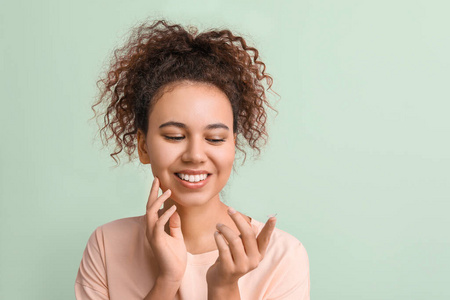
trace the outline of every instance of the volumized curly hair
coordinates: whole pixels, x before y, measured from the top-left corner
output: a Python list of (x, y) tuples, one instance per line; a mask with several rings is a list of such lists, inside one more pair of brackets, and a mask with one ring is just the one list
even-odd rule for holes
[(233, 132), (237, 134), (236, 148), (246, 154), (240, 141), (243, 137), (248, 145), (259, 154), (262, 146), (267, 140), (266, 122), (267, 118), (266, 108), (273, 109), (266, 98), (266, 89), (270, 91), (273, 79), (265, 72), (266, 66), (259, 58), (258, 50), (247, 45), (246, 41), (228, 30), (212, 30), (200, 33), (195, 27), (184, 28), (179, 25), (172, 25), (162, 19), (151, 24), (144, 23), (135, 28), (125, 46), (114, 51), (110, 66), (104, 77), (96, 83), (101, 92), (98, 101), (91, 107), (97, 117), (96, 106), (102, 104), (99, 117), (103, 115), (104, 126), (100, 130), (100, 135), (104, 145), (111, 139), (115, 140), (116, 147), (110, 155), (118, 165), (118, 154), (124, 151), (132, 162), (138, 142), (136, 136), (139, 128), (146, 136), (148, 128), (148, 120), (152, 107), (170, 84), (182, 81), (200, 82), (214, 85), (225, 93), (231, 103), (233, 115)]

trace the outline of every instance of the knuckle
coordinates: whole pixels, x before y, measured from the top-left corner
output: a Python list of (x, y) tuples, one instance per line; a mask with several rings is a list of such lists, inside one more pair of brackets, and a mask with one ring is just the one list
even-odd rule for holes
[(241, 274), (239, 275), (243, 275), (247, 273), (249, 269), (247, 265), (246, 264), (244, 265), (238, 266), (236, 269), (236, 273)]
[(257, 260), (250, 260), (248, 265), (250, 270), (252, 270), (256, 268), (257, 268), (258, 264), (259, 266), (259, 261)]
[(228, 267), (229, 273), (229, 274), (233, 275), (237, 273), (237, 269), (235, 265), (231, 265)]
[(241, 266), (236, 264), (231, 268), (231, 270), (232, 272), (230, 273), (235, 274), (240, 274), (241, 272)]
[(263, 260), (264, 256), (264, 255), (260, 253), (256, 256), (258, 257), (255, 259), (258, 263), (258, 264)]
[(233, 236), (235, 237), (231, 238), (230, 243), (234, 245), (236, 245), (240, 243), (242, 243), (242, 241), (240, 237), (238, 236)]
[(248, 238), (256, 239), (256, 236), (254, 232), (252, 231), (246, 231), (242, 233), (242, 236)]

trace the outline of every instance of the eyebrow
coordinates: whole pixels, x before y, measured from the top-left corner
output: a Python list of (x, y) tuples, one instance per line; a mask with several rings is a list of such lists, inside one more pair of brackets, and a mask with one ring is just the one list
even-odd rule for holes
[[(174, 126), (180, 128), (185, 129), (188, 127), (183, 123), (173, 121), (169, 121), (169, 122), (164, 123), (159, 126), (160, 129), (166, 127), (170, 126)], [(205, 127), (205, 129), (209, 130), (214, 129), (224, 129), (229, 130), (229, 127), (222, 123), (213, 123), (215, 124), (210, 124)]]
[(206, 125), (206, 129), (224, 129), (229, 130), (229, 127), (222, 123), (213, 123), (215, 124), (211, 124), (207, 126)]
[(183, 129), (187, 127), (185, 124), (178, 122), (170, 121), (165, 123), (164, 123), (159, 126), (160, 129), (166, 127), (170, 126), (174, 126), (179, 128), (183, 128)]

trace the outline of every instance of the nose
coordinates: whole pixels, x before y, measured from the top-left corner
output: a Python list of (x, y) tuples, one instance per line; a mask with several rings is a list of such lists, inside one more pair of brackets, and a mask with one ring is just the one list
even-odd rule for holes
[(204, 142), (202, 138), (189, 138), (186, 144), (186, 148), (183, 153), (181, 158), (184, 162), (197, 163), (202, 163), (206, 161), (206, 155), (204, 147)]

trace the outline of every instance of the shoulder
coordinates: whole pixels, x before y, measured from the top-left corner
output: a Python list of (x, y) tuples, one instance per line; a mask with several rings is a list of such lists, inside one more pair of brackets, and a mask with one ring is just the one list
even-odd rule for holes
[(104, 234), (110, 234), (112, 233), (117, 234), (121, 234), (123, 233), (128, 234), (134, 231), (139, 231), (143, 229), (145, 215), (141, 216), (138, 216), (119, 219), (106, 223), (96, 228), (96, 231), (100, 232)]
[(109, 248), (109, 251), (112, 251), (122, 249), (126, 245), (142, 238), (143, 233), (145, 236), (145, 225), (144, 220), (145, 216), (141, 216), (124, 218), (109, 222), (97, 227), (91, 235), (88, 241), (88, 247), (94, 248), (104, 256)]
[(88, 241), (78, 270), (75, 287), (75, 291), (77, 299), (109, 299), (109, 295), (107, 275), (107, 260), (109, 268), (111, 265), (111, 261), (117, 261), (116, 255), (123, 252), (127, 245), (131, 244), (130, 237), (137, 236), (143, 230), (141, 225), (143, 216), (126, 218), (113, 221), (97, 227), (91, 235)]
[[(304, 259), (309, 259), (305, 248), (301, 242), (294, 236), (276, 227), (272, 233), (267, 251), (272, 256), (281, 258), (287, 255), (298, 255)], [(259, 221), (252, 219), (251, 223), (256, 233), (259, 234), (265, 224)]]
[(306, 249), (302, 243), (294, 236), (278, 228), (275, 228), (272, 234), (266, 254), (267, 257), (272, 261), (278, 262), (281, 270), (286, 274), (295, 274), (295, 279), (302, 281), (302, 277), (305, 281), (309, 274), (309, 258)]
[[(293, 295), (298, 295), (298, 299), (308, 299), (310, 282), (309, 267), (309, 258), (306, 250), (303, 244), (294, 236), (276, 227), (273, 232), (265, 255), (261, 263), (262, 269), (269, 273), (272, 281), (271, 289), (269, 294), (271, 295), (270, 299), (287, 299), (286, 297)], [(255, 224), (259, 233), (264, 224), (253, 219), (251, 224)]]

